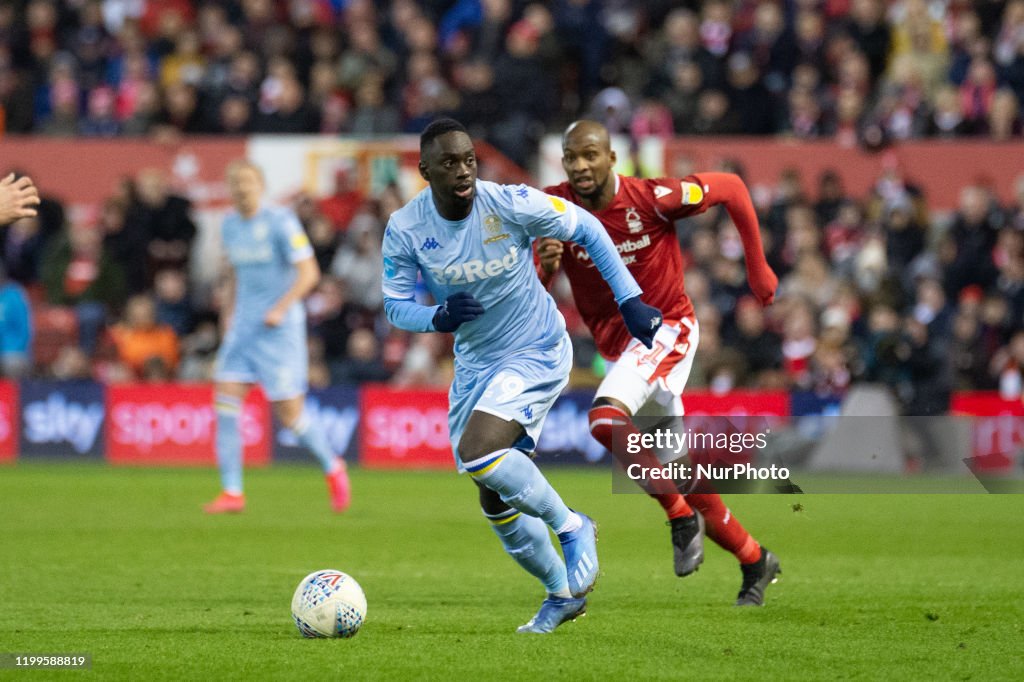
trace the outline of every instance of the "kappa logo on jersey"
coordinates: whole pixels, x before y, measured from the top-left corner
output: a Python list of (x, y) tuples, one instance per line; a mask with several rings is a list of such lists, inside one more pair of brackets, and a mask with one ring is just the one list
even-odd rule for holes
[(426, 251), (441, 248), (441, 246), (437, 240), (433, 237), (428, 237), (424, 242), (420, 249)]
[(485, 261), (477, 259), (440, 268), (430, 268), (432, 276), (440, 283), (451, 285), (461, 285), (493, 277), (513, 270), (519, 262), (518, 254), (520, 250), (513, 246), (505, 256)]
[(523, 407), (521, 411), (526, 419), (533, 419), (533, 413), (532, 406)]
[(529, 196), (529, 192), (528, 188), (524, 185), (520, 185), (514, 192), (519, 198), (525, 199)]
[(635, 207), (630, 207), (626, 209), (625, 217), (626, 223), (631, 233), (638, 233), (643, 231), (643, 225), (639, 213)]

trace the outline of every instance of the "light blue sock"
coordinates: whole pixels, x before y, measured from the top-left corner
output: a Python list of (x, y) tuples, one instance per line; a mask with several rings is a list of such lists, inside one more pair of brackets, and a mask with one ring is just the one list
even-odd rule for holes
[(493, 453), (471, 462), (465, 462), (464, 467), (475, 480), (497, 493), (506, 504), (526, 514), (540, 518), (556, 533), (561, 532), (567, 521), (574, 516), (531, 459), (517, 448)]
[(308, 410), (304, 407), (297, 422), (291, 429), (300, 445), (319, 460), (325, 473), (332, 473), (338, 468), (337, 458), (331, 449), (323, 430), (319, 424), (310, 418)]
[(538, 518), (524, 514), (515, 509), (511, 509), (506, 512), (495, 515), (485, 514), (509, 556), (528, 572), (539, 579), (548, 593), (563, 596), (570, 596), (565, 565), (552, 543), (550, 534), (544, 522)]
[(223, 490), (229, 493), (241, 495), (243, 491), (242, 484), (243, 459), (242, 442), (239, 424), (242, 402), (239, 398), (218, 393), (215, 398), (215, 407), (217, 426), (215, 445), (217, 459)]

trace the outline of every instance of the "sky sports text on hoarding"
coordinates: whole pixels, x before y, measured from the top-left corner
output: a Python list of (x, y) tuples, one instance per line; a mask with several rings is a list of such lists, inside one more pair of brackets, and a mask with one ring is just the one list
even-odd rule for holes
[[(208, 385), (114, 385), (107, 388), (107, 403), (110, 422), (107, 431), (107, 455), (110, 462), (118, 464), (169, 464), (212, 465), (216, 462), (214, 447), (216, 421), (212, 402), (214, 389)], [(270, 425), (269, 406), (261, 390), (250, 391), (243, 408), (242, 429), (246, 465), (267, 465), (270, 459)]]
[(104, 455), (103, 430), (105, 418), (105, 393), (102, 385), (89, 382), (23, 381), (20, 386), (21, 424), (20, 455), (27, 457), (79, 458), (84, 457), (100, 458)]
[(445, 392), (431, 389), (415, 390), (396, 390), (383, 386), (367, 386), (361, 390), (361, 465), (376, 468), (451, 468), (453, 463), (448, 427), (448, 401)]
[[(108, 387), (92, 382), (26, 381), (19, 383), (0, 380), (0, 461), (41, 456), (62, 459), (102, 457), (115, 464), (213, 466), (216, 424), (210, 385), (117, 385)], [(310, 393), (307, 404), (312, 414), (324, 427), (332, 448), (350, 460), (370, 467), (450, 469), (453, 465), (447, 425), (447, 396), (439, 389), (398, 389), (385, 386), (335, 387)], [(807, 419), (818, 419), (817, 438), (842, 412), (840, 399), (794, 393), (739, 391), (724, 395), (695, 392), (686, 394), (686, 429), (744, 434), (779, 425), (804, 433)], [(965, 452), (971, 454), (971, 469), (992, 474), (1015, 472), (1024, 452), (1024, 402), (1003, 400), (994, 392), (954, 393), (952, 404), (953, 415), (970, 416)], [(606, 451), (589, 435), (588, 412), (592, 395), (589, 391), (568, 391), (557, 400), (548, 417), (538, 448), (538, 459), (545, 464), (582, 464), (609, 463)], [(272, 426), (265, 396), (256, 388), (246, 402), (243, 424), (247, 463), (266, 464), (272, 457), (290, 461), (308, 461), (287, 430)], [(718, 446), (703, 449), (690, 444), (690, 455), (697, 458), (715, 452)], [(757, 415), (761, 418), (738, 418), (732, 415)]]

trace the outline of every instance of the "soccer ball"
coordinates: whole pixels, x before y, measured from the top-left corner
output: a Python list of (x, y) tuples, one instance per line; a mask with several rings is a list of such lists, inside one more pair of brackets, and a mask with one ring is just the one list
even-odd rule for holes
[(291, 610), (294, 621), (303, 636), (309, 638), (350, 638), (358, 632), (366, 617), (367, 605), (364, 591), (353, 578), (345, 573), (330, 568), (308, 574), (299, 584), (293, 596)]

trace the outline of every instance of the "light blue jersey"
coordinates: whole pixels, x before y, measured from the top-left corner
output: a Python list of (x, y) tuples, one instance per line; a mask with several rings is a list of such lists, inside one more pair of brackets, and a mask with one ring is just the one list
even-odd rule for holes
[[(570, 203), (524, 185), (504, 186), (478, 179), (472, 211), (466, 219), (453, 222), (442, 218), (434, 205), (430, 189), (424, 189), (403, 208), (393, 213), (384, 236), (384, 295), (393, 302), (412, 300), (418, 273), (438, 303), (457, 291), (471, 292), (486, 312), (474, 321), (462, 324), (455, 332), (455, 353), (459, 363), (469, 368), (483, 368), (493, 363), (493, 359), (533, 347), (548, 347), (558, 342), (565, 330), (563, 318), (535, 274), (531, 246), (533, 238), (547, 236), (565, 241), (577, 237), (581, 214), (596, 222), (590, 215)], [(432, 331), (433, 309), (405, 310), (392, 306), (388, 316), (395, 325), (414, 331)], [(622, 281), (620, 302), (641, 292), (622, 265), (626, 280)], [(611, 258), (619, 259), (611, 245)]]
[(415, 304), (414, 288), (420, 275), (437, 303), (457, 292), (469, 292), (485, 309), (480, 317), (459, 326), (455, 332), (456, 376), (450, 391), (450, 437), (456, 454), (459, 439), (473, 409), (520, 422), (527, 433), (521, 448), (532, 449), (549, 408), (566, 383), (571, 363), (571, 349), (560, 313), (534, 272), (531, 240), (544, 236), (583, 244), (610, 285), (619, 303), (642, 293), (598, 220), (577, 206), (524, 185), (506, 186), (478, 180), (471, 215), (460, 221), (447, 221), (437, 212), (429, 186), (392, 215), (385, 233), (383, 248), (385, 307), (389, 321), (405, 330), (423, 332), (435, 331), (431, 320), (438, 307)]
[(271, 400), (285, 400), (306, 392), (308, 364), (304, 308), (301, 302), (292, 304), (279, 327), (271, 328), (264, 324), (264, 316), (290, 288), (296, 275), (295, 263), (313, 256), (313, 250), (295, 214), (287, 208), (264, 206), (248, 220), (233, 211), (224, 218), (222, 237), (225, 253), (235, 272), (235, 299), (231, 325), (219, 350), (216, 374), (216, 380), (246, 383), (260, 383)]
[[(291, 210), (283, 207), (263, 206), (251, 219), (245, 219), (234, 210), (223, 219), (222, 238), (225, 253), (235, 272), (236, 283), (233, 327), (244, 331), (263, 327), (263, 319), (266, 313), (290, 288), (295, 278), (294, 264), (313, 255), (313, 251), (298, 219)], [(289, 310), (282, 325), (301, 326), (305, 323), (302, 304), (297, 301)]]

